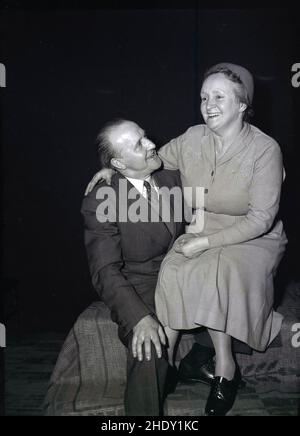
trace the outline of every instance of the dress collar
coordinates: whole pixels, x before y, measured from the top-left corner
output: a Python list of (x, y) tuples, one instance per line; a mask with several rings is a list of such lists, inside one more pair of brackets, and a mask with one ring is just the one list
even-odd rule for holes
[(212, 150), (209, 152), (213, 152), (216, 162), (216, 166), (221, 165), (231, 159), (239, 153), (250, 144), (254, 136), (253, 130), (251, 128), (251, 124), (245, 123), (242, 129), (239, 134), (225, 152), (225, 153), (218, 158), (216, 156), (215, 149), (217, 140), (215, 135), (212, 131), (210, 134), (210, 143), (212, 146)]

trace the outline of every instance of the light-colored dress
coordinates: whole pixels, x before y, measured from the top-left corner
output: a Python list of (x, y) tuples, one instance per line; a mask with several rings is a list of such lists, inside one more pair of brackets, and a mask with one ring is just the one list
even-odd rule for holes
[(166, 169), (180, 169), (183, 187), (201, 187), (205, 189), (204, 204), (197, 204), (190, 193), (192, 189), (184, 191), (186, 203), (204, 216), (204, 226), (196, 224), (189, 226), (187, 232), (194, 232), (207, 237), (211, 247), (194, 258), (187, 258), (173, 250), (177, 242), (162, 263), (155, 296), (157, 314), (162, 324), (175, 329), (192, 329), (201, 325), (224, 332), (260, 351), (264, 351), (280, 331), (282, 320), (282, 316), (273, 310), (273, 276), (284, 252), (287, 241), (281, 221), (277, 219), (283, 175), (282, 155), (278, 143), (252, 125), (245, 124), (238, 138), (221, 157), (216, 157), (215, 148), (216, 136), (204, 125), (198, 125), (190, 128), (184, 134), (170, 142), (160, 149), (159, 154), (163, 161)]

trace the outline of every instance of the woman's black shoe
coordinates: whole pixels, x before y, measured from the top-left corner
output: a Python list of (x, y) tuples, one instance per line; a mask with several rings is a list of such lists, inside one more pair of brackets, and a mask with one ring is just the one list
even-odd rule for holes
[(206, 404), (205, 411), (205, 416), (225, 416), (232, 407), (234, 403), (236, 396), (238, 388), (241, 382), (241, 375), (238, 366), (236, 367), (234, 378), (230, 381), (223, 377), (215, 377), (212, 383), (211, 390)]

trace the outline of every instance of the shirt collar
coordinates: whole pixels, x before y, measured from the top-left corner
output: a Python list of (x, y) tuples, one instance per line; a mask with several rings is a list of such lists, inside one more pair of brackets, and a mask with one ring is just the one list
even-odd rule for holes
[(144, 179), (138, 179), (127, 177), (126, 177), (129, 182), (142, 194), (143, 194), (144, 186), (144, 180), (148, 181), (153, 187), (153, 180), (151, 176), (149, 176)]

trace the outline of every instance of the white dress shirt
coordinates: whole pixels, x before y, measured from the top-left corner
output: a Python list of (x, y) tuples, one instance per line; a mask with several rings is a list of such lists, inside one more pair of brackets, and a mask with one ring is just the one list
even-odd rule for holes
[(126, 177), (128, 180), (138, 191), (146, 200), (147, 198), (147, 191), (144, 185), (144, 180), (148, 181), (150, 184), (155, 190), (158, 196), (159, 194), (159, 189), (154, 180), (155, 179), (150, 176), (149, 176), (144, 179), (138, 179)]

